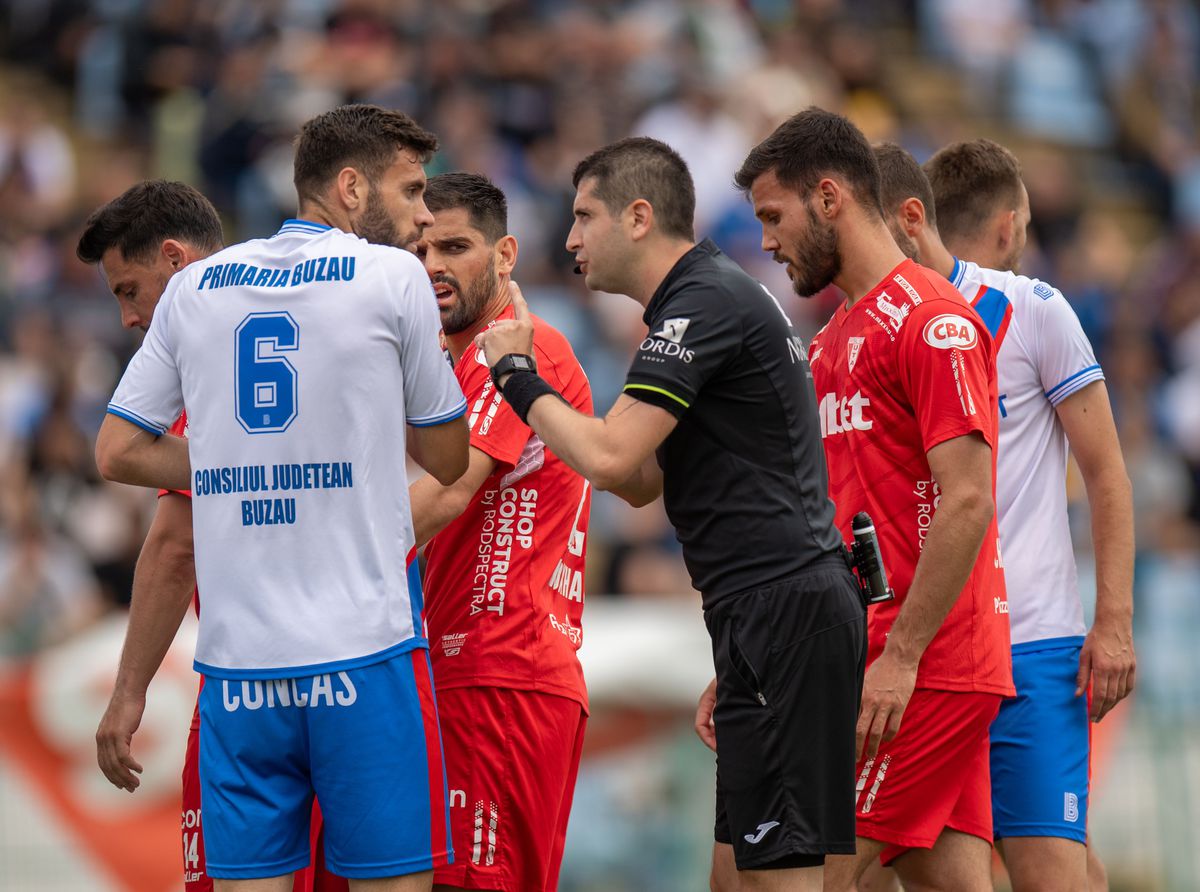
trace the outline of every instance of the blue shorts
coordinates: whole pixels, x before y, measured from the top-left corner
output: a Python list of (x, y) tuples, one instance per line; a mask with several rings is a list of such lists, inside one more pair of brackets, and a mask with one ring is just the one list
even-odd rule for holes
[(309, 827), (314, 793), (319, 799), (324, 818), (326, 863), (331, 872), (349, 878), (391, 877), (428, 870), (452, 862), (449, 840), (448, 798), (427, 649), (420, 648), (372, 665), (329, 674), (290, 679), (241, 681), (207, 678), (200, 696), (201, 725), (200, 774), (208, 873), (215, 878), (244, 879), (284, 875), (309, 865)]
[(1074, 696), (1083, 637), (1065, 637), (1018, 644), (1013, 647), (1013, 673), (1017, 696), (1004, 702), (991, 727), (991, 778), (995, 837), (1060, 837), (1085, 843), (1090, 761), (1090, 733), (1087, 696)]

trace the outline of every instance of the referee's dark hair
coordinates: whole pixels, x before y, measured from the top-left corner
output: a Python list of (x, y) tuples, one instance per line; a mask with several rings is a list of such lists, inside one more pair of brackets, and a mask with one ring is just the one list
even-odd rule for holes
[(813, 106), (789, 118), (768, 137), (753, 148), (734, 177), (736, 185), (745, 193), (759, 177), (773, 171), (781, 184), (803, 194), (815, 188), (823, 177), (833, 174), (844, 178), (858, 204), (868, 211), (884, 216), (880, 190), (880, 174), (875, 155), (862, 132), (846, 117)]
[(397, 154), (402, 148), (415, 152), (422, 164), (427, 163), (438, 148), (438, 137), (421, 127), (407, 114), (373, 105), (356, 104), (340, 106), (315, 117), (303, 124), (295, 141), (294, 182), (301, 203), (317, 197), (337, 175), (340, 170), (348, 166), (358, 168), (370, 182), (376, 180), (397, 160)]
[(654, 208), (654, 221), (665, 235), (694, 242), (695, 191), (692, 178), (686, 163), (678, 153), (664, 142), (647, 137), (630, 137), (615, 142), (593, 152), (578, 163), (574, 171), (572, 182), (576, 189), (584, 179), (595, 179), (595, 195), (613, 215), (619, 214), (635, 200), (644, 199)]
[(507, 203), (504, 193), (486, 177), (478, 174), (459, 171), (435, 175), (428, 179), (424, 196), (425, 205), (432, 213), (459, 208), (466, 209), (472, 226), (480, 231), (493, 244), (508, 234)]
[(1021, 166), (1015, 155), (1006, 148), (990, 140), (983, 138), (949, 145), (938, 151), (924, 166), (939, 211), (940, 231), (947, 240), (972, 239), (997, 211), (1015, 210), (1021, 202)]
[(925, 210), (925, 223), (932, 229), (937, 230), (934, 194), (928, 178), (914, 157), (899, 145), (887, 142), (874, 145), (874, 151), (881, 175), (881, 201), (886, 215), (893, 215), (904, 201), (914, 197), (920, 200)]
[(173, 239), (208, 252), (220, 250), (223, 245), (223, 233), (219, 215), (209, 200), (192, 187), (180, 182), (153, 180), (136, 184), (89, 215), (76, 247), (77, 258), (88, 264), (98, 264), (108, 250), (115, 247), (126, 261), (147, 262), (165, 239)]

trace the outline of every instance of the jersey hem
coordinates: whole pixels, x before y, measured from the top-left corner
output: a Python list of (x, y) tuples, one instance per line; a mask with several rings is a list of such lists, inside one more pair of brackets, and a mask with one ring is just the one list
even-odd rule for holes
[(1007, 825), (1002, 828), (998, 825), (993, 828), (993, 835), (995, 839), (1022, 837), (1047, 837), (1068, 839), (1086, 845), (1087, 832), (1085, 828), (1076, 828), (1050, 824), (1023, 824), (1017, 823)]
[(167, 426), (159, 425), (129, 410), (109, 402), (107, 409), (107, 414), (111, 414), (121, 418), (157, 436), (161, 436), (167, 433)]
[(1046, 397), (1052, 405), (1056, 405), (1068, 396), (1095, 380), (1103, 380), (1104, 376), (1102, 369), (1098, 364), (1094, 364), (1078, 371), (1060, 382), (1045, 392)]
[(296, 871), (310, 866), (310, 852), (306, 850), (302, 855), (278, 861), (261, 863), (248, 866), (224, 866), (206, 861), (205, 871), (209, 877), (220, 879), (252, 879), (272, 877)]
[(434, 426), (452, 421), (462, 416), (466, 413), (467, 403), (464, 398), (454, 409), (434, 416), (419, 417), (407, 419), (407, 424), (414, 427), (425, 427)]
[(306, 677), (366, 667), (420, 649), (428, 649), (428, 642), (424, 637), (414, 636), (386, 649), (367, 655), (324, 663), (295, 666), (253, 669), (249, 668), (241, 669), (208, 665), (195, 658), (193, 665), (195, 670), (205, 676), (227, 680), (264, 680)]
[(496, 688), (521, 692), (558, 696), (579, 704), (586, 715), (590, 715), (587, 695), (563, 686), (511, 680), (480, 676), (458, 679), (438, 677), (436, 664), (433, 672), (437, 678), (436, 685), (439, 691), (445, 690), (471, 688)]
[(1046, 650), (1069, 649), (1081, 647), (1085, 640), (1086, 635), (1074, 635), (1026, 641), (1012, 644), (1012, 651), (1014, 655), (1036, 652)]
[(914, 689), (942, 691), (957, 693), (975, 693), (996, 695), (1002, 697), (1016, 697), (1015, 687), (1010, 683), (1006, 686), (989, 683), (967, 682), (967, 683), (934, 679), (919, 679), (916, 684)]
[(453, 849), (445, 849), (427, 855), (368, 865), (346, 865), (327, 858), (326, 864), (331, 873), (350, 879), (366, 879), (399, 876), (431, 870), (454, 862)]

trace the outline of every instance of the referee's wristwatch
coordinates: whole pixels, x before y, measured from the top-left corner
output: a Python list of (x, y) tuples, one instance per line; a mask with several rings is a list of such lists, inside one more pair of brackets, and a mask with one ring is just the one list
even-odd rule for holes
[(491, 367), (490, 372), (494, 384), (499, 390), (501, 377), (513, 372), (522, 371), (537, 372), (537, 365), (534, 357), (526, 354), (510, 353), (501, 357), (495, 365)]

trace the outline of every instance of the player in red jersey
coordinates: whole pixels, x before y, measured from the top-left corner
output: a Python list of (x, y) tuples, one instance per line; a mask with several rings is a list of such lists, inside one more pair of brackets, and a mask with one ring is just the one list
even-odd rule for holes
[[(497, 320), (513, 318), (509, 284), (519, 248), (508, 231), (505, 195), (482, 175), (454, 173), (432, 177), (425, 198), (436, 219), (416, 246), (435, 288), (449, 352), (468, 402), (471, 446), (468, 472), (449, 488), (426, 476), (410, 488), (417, 544), (426, 543), (426, 615), (450, 794), (454, 865), (435, 868), (435, 889), (478, 889), (529, 892), (556, 889), (586, 720), (587, 696), (577, 652), (582, 640), (583, 580), (590, 485), (546, 447), (503, 399), (473, 338)], [(593, 411), (589, 383), (564, 336), (544, 322), (535, 319), (534, 354), (540, 371), (579, 412)]]
[(916, 888), (970, 892), (990, 890), (991, 817), (988, 766), (988, 728), (1004, 696), (1012, 696), (1007, 607), (994, 515), (994, 449), (998, 424), (995, 361), (989, 333), (975, 312), (943, 277), (906, 259), (889, 232), (881, 206), (878, 165), (862, 133), (843, 117), (813, 108), (792, 117), (750, 153), (735, 179), (749, 194), (763, 229), (763, 248), (786, 266), (797, 293), (807, 297), (835, 283), (848, 298), (809, 347), (838, 527), (847, 535), (853, 514), (865, 510), (873, 516), (896, 599), (870, 608), (868, 664), (858, 727), (857, 855), (828, 859), (824, 888), (849, 891), (874, 857), (895, 865), (902, 879)]
[[(192, 551), (192, 516), (190, 492), (163, 491), (135, 571), (127, 633), (113, 693), (96, 735), (98, 761), (109, 782), (132, 793), (137, 788), (142, 767), (131, 754), (131, 742), (143, 714), (147, 686), (161, 663), (191, 602), (199, 610)], [(99, 265), (120, 307), (123, 326), (147, 330), (166, 284), (176, 271), (223, 248), (220, 219), (211, 204), (195, 190), (181, 183), (155, 181), (140, 183), (91, 214), (76, 250), (82, 261)], [(197, 711), (192, 720), (183, 773), (181, 840), (186, 892), (211, 892), (214, 886), (205, 869), (198, 761), (200, 725)], [(325, 871), (319, 808), (315, 804), (311, 828), (312, 864), (295, 875), (293, 892), (343, 892), (349, 887), (344, 879)], [(405, 231), (429, 221), (422, 204), (412, 221), (397, 221)], [(186, 434), (186, 414), (174, 424), (171, 434)]]

